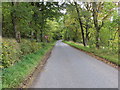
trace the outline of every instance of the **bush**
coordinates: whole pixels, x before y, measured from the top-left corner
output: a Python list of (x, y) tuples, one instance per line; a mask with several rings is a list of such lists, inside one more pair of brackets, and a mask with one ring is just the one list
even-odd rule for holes
[(28, 40), (23, 39), (20, 44), (21, 52), (22, 52), (22, 56), (26, 55), (31, 53), (31, 48), (30, 50), (31, 42)]
[(28, 54), (34, 53), (40, 49), (42, 45), (40, 45), (42, 44), (34, 41), (31, 41), (26, 39), (22, 39), (21, 42), (22, 43), (17, 43), (15, 39), (5, 39), (4, 37), (2, 44), (2, 61), (1, 59), (2, 63), (2, 66), (6, 68), (7, 67), (14, 65), (14, 63), (20, 60), (21, 60), (22, 57)]
[(31, 50), (31, 53), (35, 53), (37, 51), (42, 47), (41, 44), (42, 43), (38, 43), (34, 41), (32, 41), (30, 46)]
[(10, 40), (6, 39), (3, 39), (2, 48), (2, 64), (5, 68), (6, 67), (13, 65), (16, 61), (18, 61), (20, 57), (20, 52), (21, 54), (19, 45), (15, 40), (11, 39)]
[(21, 50), (23, 56), (31, 53), (35, 53), (37, 51), (41, 48), (41, 43), (35, 42), (37, 41), (32, 41), (24, 39), (23, 39), (20, 44)]
[[(37, 65), (38, 67), (38, 65), (41, 61), (44, 56), (52, 47), (55, 43), (48, 43), (45, 48), (41, 48), (41, 49), (34, 53), (29, 54), (25, 56), (20, 60), (22, 61), (20, 61), (13, 66), (12, 66), (8, 68), (4, 68), (2, 71), (2, 87), (5, 88), (15, 88), (20, 86), (18, 85), (22, 85), (20, 84), (25, 80), (26, 76), (27, 78), (29, 74), (30, 76), (31, 72), (33, 72), (35, 69)], [(38, 47), (38, 42), (37, 45)]]

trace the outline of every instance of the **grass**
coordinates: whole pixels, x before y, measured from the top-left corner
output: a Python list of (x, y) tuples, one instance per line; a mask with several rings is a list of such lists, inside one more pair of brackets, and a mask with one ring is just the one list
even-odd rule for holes
[(81, 44), (75, 43), (76, 42), (66, 41), (62, 41), (65, 43), (75, 47), (82, 50), (92, 53), (95, 55), (96, 55), (105, 59), (118, 65), (120, 65), (120, 61), (118, 64), (118, 53), (117, 53), (113, 51), (111, 51), (107, 49), (99, 49), (87, 47), (85, 47)]
[(0, 69), (0, 90), (2, 89), (2, 71)]
[(27, 55), (25, 57), (24, 56), (22, 60), (15, 64), (15, 65), (5, 69), (3, 69), (2, 74), (3, 72), (3, 76), (2, 81), (3, 79), (2, 83), (3, 81), (2, 86), (4, 88), (13, 88), (17, 87), (24, 81), (27, 76), (28, 78), (28, 76), (35, 68), (40, 62), (41, 59), (42, 61), (43, 56), (51, 49), (54, 44), (49, 44), (45, 47), (40, 49), (38, 52)]

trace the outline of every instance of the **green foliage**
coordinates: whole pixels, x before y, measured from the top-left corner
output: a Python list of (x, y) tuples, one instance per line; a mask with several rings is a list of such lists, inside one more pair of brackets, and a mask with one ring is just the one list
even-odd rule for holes
[[(17, 44), (16, 40), (11, 39), (7, 40), (9, 39), (3, 39), (2, 48), (2, 63), (3, 67), (7, 67), (12, 65), (19, 60), (21, 52), (20, 51), (20, 47), (18, 43)], [(10, 41), (9, 42), (9, 40), (10, 40)]]
[(0, 70), (0, 89), (2, 89), (2, 70)]
[[(96, 47), (96, 42), (97, 42), (96, 38), (98, 38), (98, 43), (99, 43), (100, 49), (104, 48), (115, 51), (116, 53), (118, 50), (118, 25), (118, 16), (117, 9), (116, 9), (118, 5), (116, 3), (108, 2), (102, 2), (96, 3), (97, 7), (96, 5), (97, 10), (96, 12), (98, 23), (98, 27), (99, 25), (100, 29), (98, 33), (98, 37), (97, 36), (97, 31), (94, 24), (93, 16), (92, 3), (86, 2), (82, 3), (78, 3), (79, 11), (79, 12), (83, 26), (84, 32), (85, 42), (88, 46), (92, 47)], [(79, 42), (82, 43), (82, 33), (79, 25), (77, 13), (75, 8), (75, 4), (73, 3), (66, 5), (66, 14), (64, 16), (64, 29), (62, 33), (63, 33), (63, 39), (66, 40), (70, 40), (75, 42)]]
[[(39, 50), (43, 47), (43, 44), (41, 43), (39, 43), (35, 41), (31, 41), (26, 39), (22, 39), (22, 42), (21, 43), (17, 43), (16, 40), (12, 39), (3, 39), (2, 48), (2, 61), (1, 59), (3, 67), (5, 67), (5, 68), (13, 65), (20, 60), (21, 60), (22, 57), (29, 54), (34, 53)], [(45, 44), (44, 45), (45, 47)]]
[[(35, 2), (28, 2), (30, 3), (24, 2), (19, 3), (21, 2), (14, 3), (14, 5), (13, 6), (11, 2), (4, 2), (2, 6), (3, 15), (3, 23), (2, 21), (3, 27), (3, 36), (6, 37), (13, 37), (15, 34), (14, 26), (12, 20), (13, 22), (13, 18), (15, 19), (16, 29), (16, 30), (21, 32), (20, 33), (22, 38), (28, 38), (35, 39), (38, 41), (45, 42), (54, 40), (61, 39), (61, 37), (66, 40), (72, 40), (76, 42), (82, 42), (82, 33), (80, 27), (77, 13), (75, 7), (74, 2), (72, 3), (68, 3), (60, 5), (58, 2), (39, 2), (41, 3)], [(118, 40), (117, 37), (118, 33), (117, 29), (118, 29), (117, 25), (119, 21), (117, 10), (118, 5), (116, 3), (110, 2), (98, 2), (100, 3), (96, 3), (97, 7), (96, 6), (97, 10), (96, 12), (98, 24), (99, 28), (102, 25), (102, 26), (99, 31), (98, 41), (100, 45), (100, 48), (107, 47), (118, 50), (117, 49), (117, 44)], [(92, 47), (94, 47), (96, 42), (97, 34), (96, 35), (97, 32), (95, 28), (93, 17), (92, 3), (86, 2), (82, 3), (78, 3), (79, 12), (83, 26), (84, 31), (84, 35), (86, 44)], [(48, 40), (45, 39), (45, 36), (49, 36)], [(62, 11), (66, 11), (64, 14), (60, 12)], [(103, 22), (103, 26), (102, 23), (102, 21)]]
[(47, 44), (45, 48), (42, 48), (36, 52), (25, 56), (22, 58), (22, 60), (15, 64), (15, 65), (8, 68), (3, 69), (3, 73), (2, 84), (3, 88), (13, 88), (17, 87), (25, 80), (27, 76), (35, 70), (35, 68), (40, 62), (45, 54), (51, 49), (54, 44), (55, 43), (51, 43)]
[[(4, 66), (0, 66), (0, 68), (2, 67), (7, 69), (4, 69), (4, 87), (12, 87), (16, 86), (21, 82), (22, 82), (27, 73), (31, 71), (38, 62), (38, 58), (44, 54), (44, 50), (47, 51), (48, 43), (52, 42), (52, 41), (60, 39), (69, 40), (76, 42), (82, 43), (83, 42), (82, 37), (83, 39), (82, 34), (80, 26), (78, 14), (80, 14), (85, 39), (86, 47), (84, 47), (75, 43), (67, 42), (65, 43), (68, 43), (89, 52), (91, 52), (99, 56), (107, 59), (115, 63), (117, 62), (118, 42), (118, 25), (120, 21), (118, 16), (117, 9), (115, 9), (119, 6), (115, 3), (111, 2), (100, 2), (96, 3), (96, 12), (93, 12), (93, 10), (92, 3), (87, 2), (77, 3), (79, 13), (77, 13), (74, 2), (72, 3), (68, 3), (58, 4), (58, 2), (3, 2), (2, 5), (2, 36), (4, 37), (11, 38), (15, 38), (13, 39), (5, 39), (3, 37), (2, 49), (3, 50), (2, 55), (2, 59), (0, 56), (0, 62), (2, 62)], [(95, 46), (97, 41), (96, 38), (97, 34), (97, 30), (94, 23), (93, 17), (94, 17), (93, 13), (96, 13), (97, 16), (98, 26), (100, 28), (98, 34), (98, 42), (100, 46), (100, 50), (96, 50)], [(16, 37), (18, 33), (17, 32), (21, 33), (18, 37), (22, 39), (20, 43), (16, 42), (17, 38)], [(65, 11), (65, 13), (61, 13), (61, 11)], [(46, 40), (45, 36), (49, 36)], [(35, 53), (36, 54), (31, 54), (31, 53)], [(39, 53), (36, 52), (38, 51)]]
[(22, 39), (22, 42), (20, 44), (22, 55), (25, 55), (36, 52), (38, 49), (39, 51), (41, 47), (41, 43), (35, 42), (37, 41), (32, 41), (24, 39)]
[[(2, 15), (3, 17), (3, 23), (2, 21), (3, 27), (2, 26), (3, 32), (3, 36), (6, 37), (15, 37), (15, 36), (18, 30), (20, 32), (20, 36), (23, 38), (29, 38), (36, 39), (38, 41), (45, 41), (44, 36), (50, 31), (47, 31), (47, 26), (46, 28), (47, 22), (47, 20), (52, 20), (57, 19), (58, 21), (58, 19), (62, 14), (59, 10), (59, 8), (61, 8), (58, 4), (58, 2), (46, 2), (46, 4), (43, 2), (38, 2), (40, 3), (36, 2), (4, 2), (3, 5), (2, 9), (3, 13)], [(51, 33), (48, 34), (49, 38), (52, 38)]]
[(22, 54), (22, 55), (26, 55), (31, 53), (31, 41), (27, 40), (23, 39), (25, 40), (22, 40), (22, 43), (20, 43)]

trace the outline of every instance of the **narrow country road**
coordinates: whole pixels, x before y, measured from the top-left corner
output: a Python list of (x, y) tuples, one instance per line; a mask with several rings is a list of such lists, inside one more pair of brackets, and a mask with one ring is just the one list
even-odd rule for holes
[(50, 57), (47, 62), (46, 65), (43, 70), (36, 78), (31, 86), (31, 88), (118, 88), (118, 70), (90, 56), (85, 53), (73, 48), (66, 44), (60, 41), (58, 41), (55, 46)]

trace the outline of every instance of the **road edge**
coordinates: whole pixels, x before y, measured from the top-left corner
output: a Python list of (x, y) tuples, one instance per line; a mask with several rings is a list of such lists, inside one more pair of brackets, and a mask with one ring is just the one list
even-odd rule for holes
[(100, 61), (104, 62), (104, 63), (109, 65), (119, 70), (120, 70), (120, 67), (116, 64), (112, 63), (114, 62), (109, 61), (106, 59), (98, 56), (91, 52), (87, 52), (87, 51), (81, 49), (71, 45), (64, 42), (62, 42), (72, 47), (85, 53), (88, 55), (93, 57)]
[(35, 79), (39, 72), (40, 74), (45, 65), (48, 59), (51, 55), (53, 49), (55, 45), (43, 56), (42, 61), (41, 59), (39, 63), (31, 73), (29, 76), (28, 74), (28, 76), (21, 84), (18, 88), (29, 88), (32, 84), (32, 83)]

